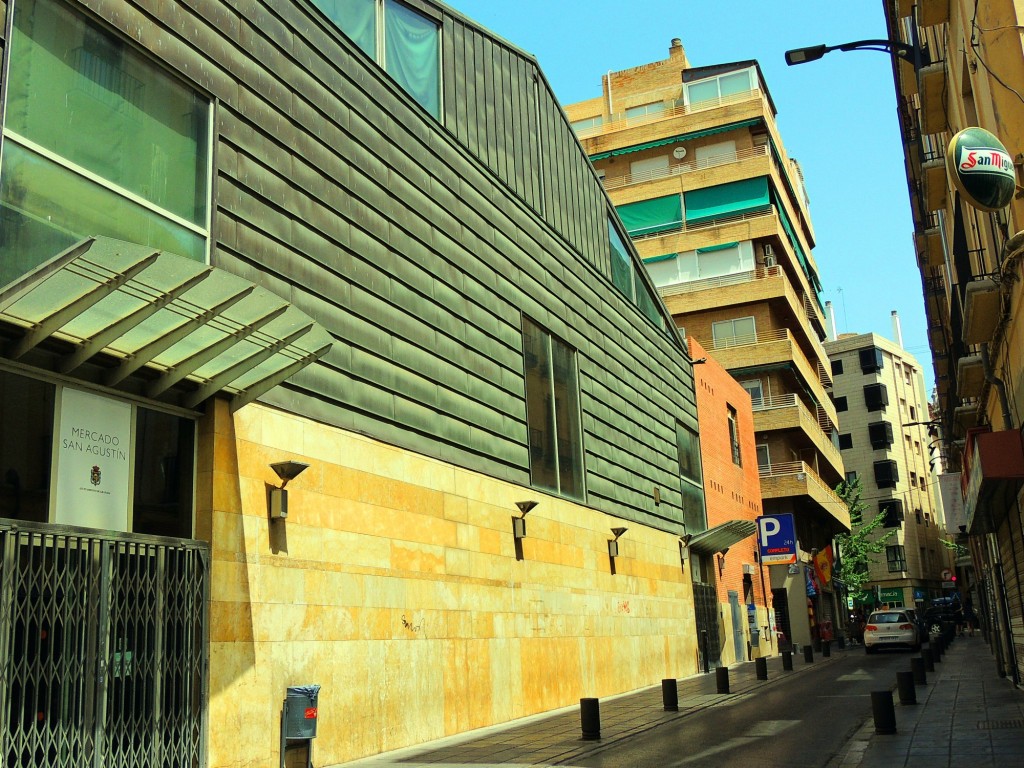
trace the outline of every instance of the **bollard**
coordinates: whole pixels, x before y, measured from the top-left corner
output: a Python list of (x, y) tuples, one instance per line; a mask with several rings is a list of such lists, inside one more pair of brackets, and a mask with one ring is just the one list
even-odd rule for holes
[(845, 650), (845, 637), (841, 634), (837, 639), (838, 649), (841, 651)]
[(756, 680), (768, 680), (767, 659), (762, 657), (755, 659)]
[(946, 647), (944, 643), (941, 639), (937, 639), (937, 641), (932, 648), (933, 656), (933, 663), (939, 663), (942, 661), (942, 656)]
[(808, 645), (804, 647), (804, 659), (806, 663), (812, 663), (814, 660), (813, 650), (813, 646)]
[(662, 679), (663, 706), (665, 711), (679, 711), (677, 683), (676, 679)]
[(599, 699), (595, 698), (580, 698), (580, 705), (582, 732), (582, 736), (583, 740), (600, 740), (600, 720)]
[(897, 733), (893, 698), (890, 690), (871, 692), (872, 711), (876, 734), (888, 735)]
[(830, 647), (830, 641), (822, 641), (822, 654), (823, 658), (829, 658), (831, 654)]
[(927, 683), (926, 673), (923, 659), (919, 658), (911, 658), (911, 670), (915, 684), (924, 685)]
[(726, 694), (730, 693), (729, 682), (729, 671), (727, 667), (722, 666), (716, 668), (716, 677), (717, 693), (722, 694)]
[(784, 671), (793, 671), (793, 664), (792, 653), (789, 651), (782, 651), (782, 663)]
[(931, 649), (926, 648), (921, 650), (921, 657), (927, 672), (934, 672), (935, 670), (933, 656)]
[(917, 705), (914, 675), (913, 671), (902, 671), (896, 673), (900, 705)]

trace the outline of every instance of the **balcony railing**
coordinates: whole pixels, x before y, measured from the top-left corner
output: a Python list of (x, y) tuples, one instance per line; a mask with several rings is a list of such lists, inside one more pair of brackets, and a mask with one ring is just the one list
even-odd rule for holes
[(801, 461), (759, 465), (759, 474), (760, 478), (795, 476), (797, 480), (805, 481), (816, 486), (826, 494), (838, 506), (828, 511), (838, 517), (842, 516), (847, 506), (835, 491), (827, 485), (809, 465)]
[(695, 231), (747, 221), (776, 216), (776, 209), (772, 204), (757, 209), (741, 213), (728, 215), (696, 223), (681, 222), (677, 225), (654, 233), (629, 235), (634, 242), (639, 242), (675, 234)]
[(815, 406), (815, 412), (813, 416), (794, 392), (770, 397), (752, 398), (752, 411), (757, 412), (788, 408), (800, 408), (801, 418), (806, 418), (807, 421), (816, 423), (822, 434), (824, 441), (835, 449), (832, 453), (835, 459), (839, 459), (839, 450), (832, 441), (833, 424), (827, 413), (819, 406)]
[(785, 340), (790, 339), (791, 335), (788, 329), (773, 330), (757, 332), (749, 334), (740, 334), (711, 340), (710, 345), (705, 345), (709, 351), (726, 349)]
[(671, 177), (715, 167), (719, 167), (748, 160), (753, 158), (764, 157), (768, 155), (768, 146), (756, 146), (704, 158), (671, 164), (668, 167), (634, 174), (630, 173), (620, 176), (603, 179), (604, 187), (609, 190), (617, 189), (632, 185)]
[(694, 280), (667, 286), (663, 289), (659, 289), (660, 295), (664, 297), (747, 283), (780, 276), (780, 266), (766, 268), (758, 268), (732, 274)]
[[(662, 101), (665, 106), (664, 110), (628, 118), (622, 113), (615, 114), (606, 122), (579, 130), (577, 135), (582, 139), (601, 134), (706, 111), (719, 108), (724, 105), (741, 103), (747, 101), (762, 99), (760, 88), (691, 104), (682, 104), (679, 98), (666, 100), (662, 98), (654, 101)], [(674, 86), (673, 91), (679, 92)], [(634, 100), (641, 100), (640, 96)]]
[(752, 398), (753, 411), (763, 411), (781, 408), (793, 407), (797, 405), (798, 400), (796, 394), (790, 393), (788, 394), (756, 398)]

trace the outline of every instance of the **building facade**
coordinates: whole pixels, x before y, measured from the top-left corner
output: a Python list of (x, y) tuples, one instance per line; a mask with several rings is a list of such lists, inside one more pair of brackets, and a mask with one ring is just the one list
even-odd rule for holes
[[(708, 666), (727, 665), (779, 652), (770, 597), (770, 568), (759, 563), (754, 528), (762, 510), (750, 394), (720, 366), (692, 336), (688, 340), (692, 360), (705, 360), (694, 367), (708, 532), (691, 540), (689, 547), (698, 633), (706, 632), (707, 644), (700, 651), (708, 656)], [(702, 616), (701, 610), (710, 612), (710, 617)]]
[(1024, 60), (1019, 35), (1011, 32), (1021, 25), (1020, 4), (1001, 0), (979, 4), (953, 0), (886, 1), (883, 6), (890, 38), (908, 45), (908, 58), (892, 59), (916, 246), (936, 377), (938, 407), (953, 472), (960, 471), (965, 517), (979, 583), (976, 598), (1000, 671), (1018, 683), (1024, 680), (1024, 524), (1021, 500), (1024, 466), (1021, 431), (1024, 414), (1024, 329), (1022, 265), (1024, 254), (1024, 203), (1018, 195), (1000, 210), (985, 210), (971, 206), (947, 172), (947, 147), (961, 130), (976, 126), (993, 134), (1010, 153), (1006, 160), (1019, 173), (1019, 154), (1024, 146)]
[(921, 366), (901, 345), (874, 334), (845, 334), (825, 344), (831, 363), (834, 401), (839, 412), (840, 442), (848, 481), (861, 480), (864, 523), (883, 513), (885, 519), (877, 534), (888, 534), (884, 554), (880, 553), (869, 566), (870, 580), (865, 588), (874, 591), (875, 602), (893, 607), (925, 607), (929, 599), (951, 593), (942, 583), (952, 584), (953, 550), (944, 542), (948, 534), (941, 511), (938, 481), (941, 471), (941, 439), (933, 425), (929, 434), (928, 403)]
[(679, 537), (705, 528), (692, 367), (684, 343), (631, 245), (619, 235), (616, 213), (534, 59), (445, 6), (422, 0), (142, 3), (131, 0), (12, 0), (0, 6), (4, 66), (0, 182), (0, 361), (2, 460), (0, 619), (0, 751), (4, 765), (268, 766), (282, 759), (281, 709), (289, 686), (319, 684), (316, 763), (332, 764), (688, 674), (698, 669), (691, 582)]
[[(775, 121), (775, 109), (756, 61), (691, 67), (679, 40), (673, 40), (667, 59), (603, 75), (601, 96), (565, 108), (626, 229), (618, 237), (632, 239), (677, 326), (696, 339), (751, 394), (763, 512), (795, 514), (802, 562), (810, 562), (811, 550), (824, 550), (835, 534), (849, 527), (848, 512), (834, 490), (843, 477), (842, 458), (836, 444), (838, 419), (827, 393), (831, 381), (824, 349), (825, 320), (820, 281), (812, 253), (814, 234), (799, 166), (786, 155)], [(816, 620), (801, 568), (772, 568), (773, 605), (791, 619), (791, 639), (801, 644), (817, 640)]]

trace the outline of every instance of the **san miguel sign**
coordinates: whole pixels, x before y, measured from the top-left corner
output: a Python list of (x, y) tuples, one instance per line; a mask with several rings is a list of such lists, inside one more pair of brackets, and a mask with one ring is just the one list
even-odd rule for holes
[(957, 189), (970, 205), (983, 211), (996, 211), (1006, 207), (1012, 201), (1016, 188), (1016, 174), (1012, 159), (1006, 149), (992, 133), (977, 127), (963, 129), (952, 137), (947, 149), (946, 158), (947, 173)]

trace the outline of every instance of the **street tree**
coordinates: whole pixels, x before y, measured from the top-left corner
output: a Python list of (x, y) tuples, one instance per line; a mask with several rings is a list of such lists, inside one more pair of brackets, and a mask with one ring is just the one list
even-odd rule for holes
[(851, 532), (838, 535), (836, 541), (839, 553), (834, 576), (846, 588), (847, 595), (863, 603), (870, 593), (864, 586), (870, 580), (869, 564), (877, 560), (874, 556), (884, 551), (886, 544), (896, 533), (895, 529), (879, 532), (885, 523), (887, 513), (881, 512), (865, 523), (864, 516), (867, 504), (862, 501), (862, 486), (858, 477), (850, 482), (843, 481), (836, 487), (836, 492), (848, 507), (851, 521)]

